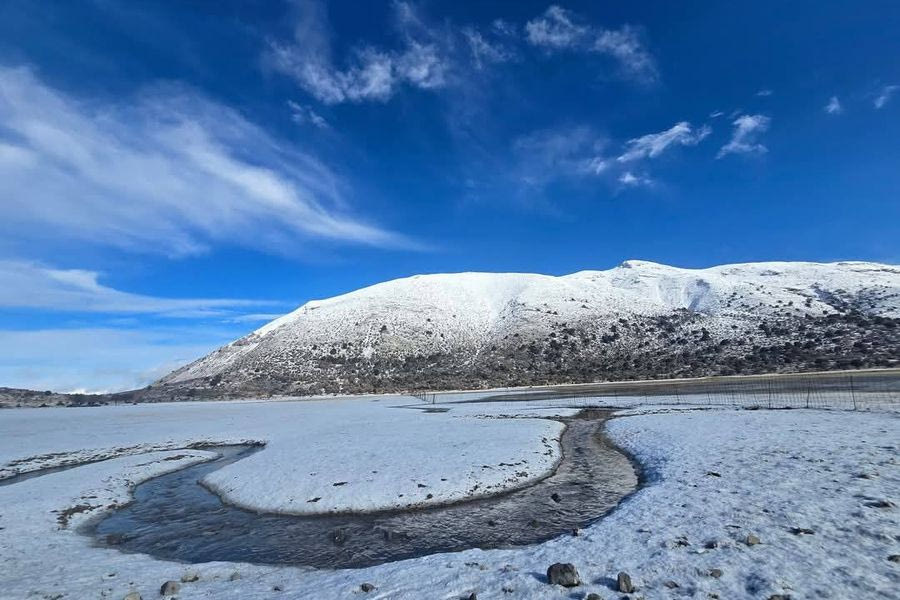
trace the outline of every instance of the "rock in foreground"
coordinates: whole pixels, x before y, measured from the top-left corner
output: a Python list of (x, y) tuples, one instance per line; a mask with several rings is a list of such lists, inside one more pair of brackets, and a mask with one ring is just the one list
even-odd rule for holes
[(555, 563), (548, 568), (547, 573), (547, 579), (550, 584), (559, 585), (566, 587), (574, 587), (580, 585), (581, 581), (578, 573), (574, 565), (570, 563)]

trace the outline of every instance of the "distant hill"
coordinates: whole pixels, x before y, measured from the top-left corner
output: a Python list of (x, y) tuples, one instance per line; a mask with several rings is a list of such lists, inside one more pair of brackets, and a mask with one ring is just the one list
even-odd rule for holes
[(471, 273), (420, 275), (382, 283), (329, 299), (313, 301), (163, 378), (142, 394), (154, 399), (282, 394), (355, 393), (454, 389), (646, 378), (900, 366), (900, 267), (866, 262), (811, 263), (775, 262), (727, 265), (705, 269), (682, 269), (644, 261), (628, 261), (608, 271), (586, 271), (560, 277), (512, 273)]
[(114, 394), (96, 394), (62, 393), (47, 391), (39, 391), (15, 388), (0, 387), (0, 408), (66, 406), (95, 406), (113, 403), (121, 403), (141, 401), (145, 398), (141, 395), (144, 390), (131, 391)]

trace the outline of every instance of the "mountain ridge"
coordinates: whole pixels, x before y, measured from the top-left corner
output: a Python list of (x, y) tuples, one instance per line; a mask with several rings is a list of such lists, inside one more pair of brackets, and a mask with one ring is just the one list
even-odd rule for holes
[(192, 394), (311, 394), (482, 387), (715, 374), (731, 374), (896, 365), (900, 343), (900, 267), (858, 260), (827, 263), (773, 261), (688, 269), (632, 259), (606, 271), (587, 270), (561, 276), (526, 273), (465, 272), (415, 275), (379, 283), (330, 298), (314, 300), (161, 379), (154, 387)]

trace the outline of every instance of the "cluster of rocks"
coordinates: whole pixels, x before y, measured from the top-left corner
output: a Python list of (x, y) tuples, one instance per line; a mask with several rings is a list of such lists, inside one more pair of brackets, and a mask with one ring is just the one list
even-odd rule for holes
[[(572, 587), (580, 586), (582, 581), (574, 564), (568, 563), (554, 563), (547, 570), (547, 581), (552, 585), (559, 585), (567, 588)], [(629, 574), (625, 572), (619, 572), (616, 579), (616, 590), (625, 594), (630, 594), (635, 592), (635, 587)], [(586, 600), (601, 600), (601, 595), (594, 593), (586, 595)]]
[[(194, 573), (187, 573), (181, 577), (180, 581), (168, 580), (161, 585), (159, 591), (159, 595), (164, 598), (172, 598), (178, 594), (181, 589), (181, 584), (197, 582), (200, 578), (198, 574)], [(360, 591), (367, 593), (377, 590), (376, 586), (367, 582), (363, 582), (359, 587)], [(143, 600), (142, 595), (136, 591), (132, 591), (124, 596), (122, 600)], [(234, 572), (229, 578), (230, 581), (235, 581), (241, 578), (239, 572)], [(282, 586), (274, 586), (272, 591), (283, 591)], [(471, 594), (470, 600), (477, 600), (475, 594)]]
[[(170, 598), (176, 596), (181, 589), (182, 583), (193, 583), (200, 580), (200, 576), (196, 573), (192, 572), (188, 572), (181, 576), (180, 581), (173, 580), (169, 580), (163, 583), (159, 589), (159, 595), (165, 598)], [(123, 600), (143, 600), (142, 595), (136, 591), (131, 591), (123, 597)], [(235, 580), (239, 578), (239, 574), (235, 572), (230, 579)]]
[[(547, 570), (547, 582), (552, 585), (557, 585), (567, 588), (572, 588), (582, 585), (583, 581), (574, 564), (570, 563), (553, 563)], [(637, 588), (630, 575), (624, 571), (618, 573), (614, 583), (609, 586), (615, 591), (626, 595), (635, 593)], [(719, 568), (713, 568), (706, 571), (706, 575), (713, 578), (721, 578), (725, 573)], [(746, 545), (753, 546), (761, 543), (759, 537), (749, 533), (745, 540)], [(791, 600), (791, 596), (786, 594), (774, 594), (769, 596), (767, 600)], [(603, 600), (602, 596), (595, 591), (584, 596), (585, 600)], [(680, 587), (677, 582), (669, 580), (662, 583), (667, 589), (676, 589)], [(888, 560), (900, 561), (900, 555), (892, 555)], [(469, 600), (474, 600), (475, 595), (473, 593)], [(623, 596), (623, 600), (627, 598)]]

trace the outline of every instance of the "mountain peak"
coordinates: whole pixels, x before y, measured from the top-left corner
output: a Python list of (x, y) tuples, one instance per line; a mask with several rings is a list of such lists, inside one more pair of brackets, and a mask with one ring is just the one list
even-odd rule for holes
[(676, 267), (673, 267), (650, 261), (635, 259), (630, 259), (622, 262), (619, 266), (619, 268), (627, 269), (638, 268), (652, 268), (673, 269)]

